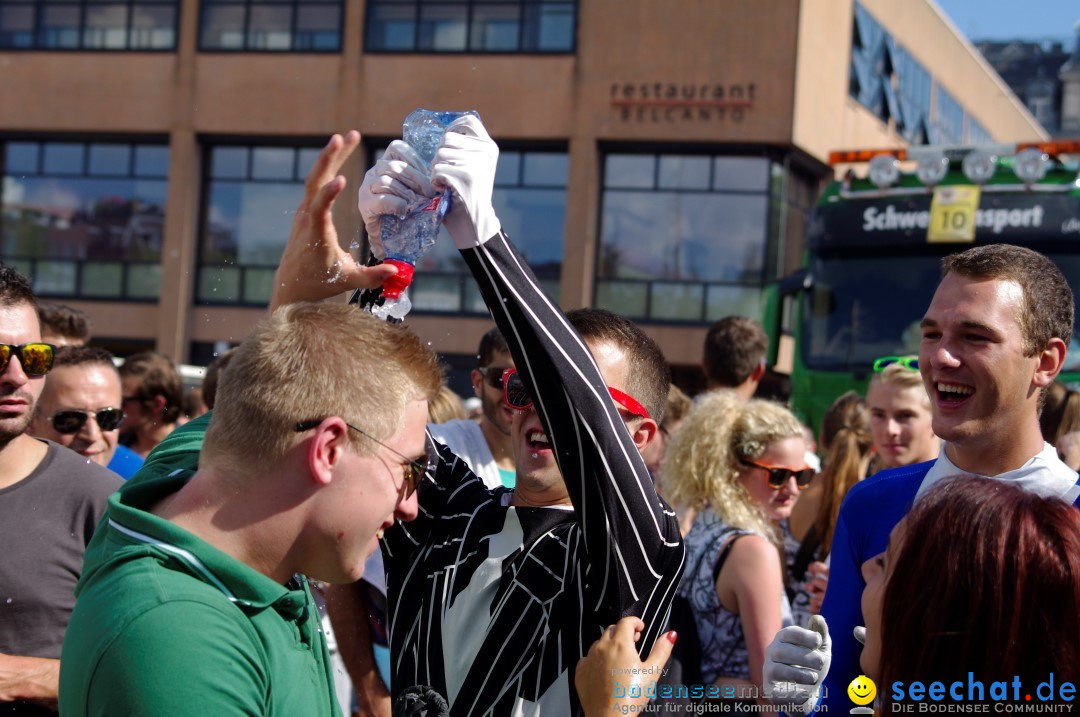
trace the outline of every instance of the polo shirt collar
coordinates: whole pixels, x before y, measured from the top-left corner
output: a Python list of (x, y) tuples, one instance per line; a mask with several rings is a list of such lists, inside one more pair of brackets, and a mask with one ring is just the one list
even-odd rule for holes
[(179, 490), (193, 475), (192, 471), (176, 470), (166, 476), (148, 479), (127, 486), (109, 498), (108, 526), (114, 537), (131, 544), (144, 544), (168, 555), (206, 583), (217, 588), (231, 601), (243, 608), (260, 609), (270, 607), (290, 618), (297, 619), (303, 616), (308, 600), (302, 578), (294, 577), (287, 586), (282, 585), (175, 524), (147, 511), (156, 503)]

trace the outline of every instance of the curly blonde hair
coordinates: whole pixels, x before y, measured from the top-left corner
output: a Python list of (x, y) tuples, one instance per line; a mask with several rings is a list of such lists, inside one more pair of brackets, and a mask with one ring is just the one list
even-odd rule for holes
[(661, 471), (661, 480), (672, 503), (700, 509), (707, 505), (730, 526), (757, 532), (775, 539), (776, 535), (763, 510), (751, 497), (741, 481), (742, 460), (756, 460), (776, 441), (803, 436), (802, 426), (789, 410), (777, 403), (755, 399), (744, 402), (728, 391), (713, 391), (696, 402), (669, 446)]

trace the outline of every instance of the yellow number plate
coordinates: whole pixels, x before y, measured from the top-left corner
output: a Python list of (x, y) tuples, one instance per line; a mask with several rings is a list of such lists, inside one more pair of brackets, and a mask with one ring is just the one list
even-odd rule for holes
[(932, 200), (927, 237), (927, 242), (973, 242), (975, 238), (975, 219), (980, 197), (980, 188), (976, 186), (954, 186), (936, 187)]

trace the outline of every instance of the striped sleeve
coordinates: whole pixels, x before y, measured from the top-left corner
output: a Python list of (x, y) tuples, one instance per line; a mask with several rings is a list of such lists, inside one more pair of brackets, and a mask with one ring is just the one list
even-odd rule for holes
[(558, 306), (544, 294), (528, 266), (502, 232), (481, 245), (461, 250), (504, 337), (517, 367), (536, 400), (538, 414), (550, 441), (582, 529), (584, 570), (582, 609), (607, 625), (626, 615), (638, 615), (646, 622), (646, 631), (638, 645), (645, 654), (662, 628), (682, 572), (683, 548), (675, 514), (658, 498), (644, 462), (611, 399), (605, 383), (587, 347)]

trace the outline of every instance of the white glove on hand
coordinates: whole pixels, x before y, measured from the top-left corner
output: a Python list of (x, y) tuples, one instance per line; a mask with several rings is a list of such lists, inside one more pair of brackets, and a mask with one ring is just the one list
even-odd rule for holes
[(443, 223), (460, 250), (478, 246), (497, 234), (501, 226), (492, 206), (492, 195), (499, 150), (479, 119), (470, 114), (456, 120), (449, 125), (433, 160), (431, 174), (432, 185), (439, 191), (449, 188), (453, 193), (451, 207)]
[(821, 685), (827, 675), (831, 661), (831, 642), (826, 621), (818, 614), (809, 619), (808, 629), (792, 626), (781, 629), (766, 649), (763, 670), (764, 689), (771, 702), (784, 708), (808, 714), (817, 704)]
[(389, 213), (402, 219), (411, 207), (436, 194), (428, 177), (428, 170), (424, 162), (414, 149), (402, 140), (395, 140), (389, 145), (381, 158), (366, 173), (358, 194), (358, 206), (365, 225), (372, 253), (380, 260), (385, 259), (385, 251), (381, 244), (381, 217)]

